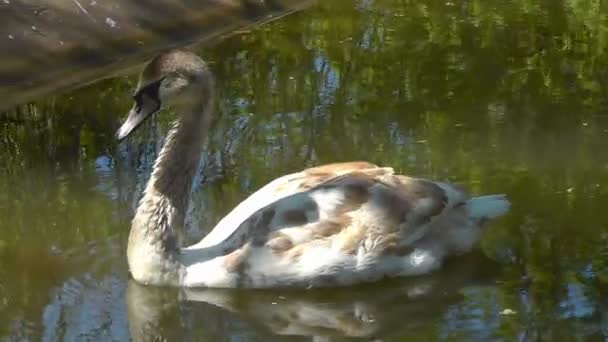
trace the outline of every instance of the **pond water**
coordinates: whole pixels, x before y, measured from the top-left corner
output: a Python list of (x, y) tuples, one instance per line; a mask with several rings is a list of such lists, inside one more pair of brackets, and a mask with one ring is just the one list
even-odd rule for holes
[(522, 0), (418, 1), (351, 1), (322, 1), (307, 10), (230, 37), (216, 44), (194, 48), (210, 63), (219, 83), (218, 118), (196, 182), (188, 224), (189, 241), (196, 241), (237, 203), (266, 182), (285, 173), (324, 162), (364, 159), (393, 167), (406, 174), (458, 182), (476, 193), (505, 192), (514, 204), (509, 214), (489, 225), (477, 250), (452, 260), (436, 274), (350, 288), (313, 291), (182, 291), (141, 287), (129, 281), (125, 253), (130, 219), (172, 115), (160, 115), (125, 144), (117, 145), (112, 135), (131, 104), (129, 93), (135, 83), (135, 75), (104, 80), (68, 93), (51, 95), (0, 114), (0, 336), (7, 340), (148, 340), (159, 336), (167, 340), (280, 340), (290, 338), (321, 341), (357, 338), (382, 341), (413, 340), (591, 341), (608, 339), (608, 89), (608, 8), (599, 1), (582, 2), (573, 0), (536, 2)]

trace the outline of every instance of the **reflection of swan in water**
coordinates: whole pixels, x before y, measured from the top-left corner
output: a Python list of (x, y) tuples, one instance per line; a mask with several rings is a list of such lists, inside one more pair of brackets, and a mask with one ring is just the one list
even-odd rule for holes
[(228, 289), (180, 289), (148, 287), (129, 281), (126, 298), (131, 337), (136, 341), (146, 340), (161, 337), (167, 340), (200, 339), (202, 334), (210, 340), (231, 340), (230, 337), (243, 335), (268, 338), (280, 336), (310, 336), (319, 341), (334, 337), (345, 337), (382, 338), (387, 335), (405, 331), (416, 332), (440, 321), (450, 305), (461, 302), (464, 298), (460, 293), (463, 288), (474, 286), (483, 286), (492, 283), (497, 271), (494, 263), (477, 256), (460, 258), (457, 262), (447, 264), (444, 272), (424, 276), (340, 289), (322, 289), (314, 291), (286, 290), (239, 291)]
[(208, 132), (213, 109), (214, 93), (213, 77), (204, 62), (195, 54), (172, 50), (157, 57), (144, 69), (134, 96), (135, 104), (127, 119), (116, 135), (122, 140), (163, 105), (171, 107), (181, 114), (168, 134), (132, 223), (127, 252), (130, 270), (134, 279), (145, 284), (168, 285), (188, 287), (246, 287), (261, 288), (284, 287), (325, 287), (375, 281), (381, 278), (424, 274), (438, 268), (446, 256), (469, 251), (477, 240), (483, 223), (506, 212), (510, 204), (503, 195), (472, 197), (452, 185), (394, 174), (392, 168), (376, 166), (365, 161), (325, 165), (281, 177), (271, 182), (242, 202), (230, 213), (200, 242), (187, 248), (181, 248), (181, 233), (188, 204), (192, 180), (199, 162), (201, 146)]

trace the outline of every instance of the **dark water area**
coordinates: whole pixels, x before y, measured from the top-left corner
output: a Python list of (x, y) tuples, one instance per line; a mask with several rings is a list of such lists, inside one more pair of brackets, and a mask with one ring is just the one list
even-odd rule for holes
[(321, 163), (362, 159), (392, 167), (406, 174), (456, 182), (476, 193), (507, 193), (513, 205), (509, 214), (488, 226), (476, 251), (449, 261), (445, 268), (431, 275), (349, 288), (317, 291), (189, 291), (140, 287), (129, 280), (125, 253), (130, 221), (172, 115), (159, 115), (126, 143), (118, 145), (112, 135), (131, 106), (130, 92), (135, 84), (135, 73), (100, 81), (70, 92), (51, 95), (0, 113), (0, 336), (7, 340), (149, 340), (159, 336), (169, 340), (302, 340), (327, 341), (357, 339), (387, 341), (415, 340), (486, 341), (601, 341), (608, 337), (608, 89), (608, 9), (602, 2), (559, 1), (551, 2), (507, 1), (322, 1), (306, 10), (232, 36), (216, 44), (194, 47), (209, 63), (218, 80), (218, 113), (192, 196), (193, 202), (187, 221), (189, 241), (197, 241), (236, 204), (265, 183), (281, 175)]

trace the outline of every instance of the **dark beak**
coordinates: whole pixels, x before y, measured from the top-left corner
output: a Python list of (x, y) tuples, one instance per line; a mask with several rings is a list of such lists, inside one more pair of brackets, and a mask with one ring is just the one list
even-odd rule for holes
[(126, 120), (116, 132), (116, 139), (120, 141), (124, 139), (143, 123), (147, 119), (160, 110), (160, 100), (149, 97), (144, 93), (135, 96), (135, 100), (136, 102), (130, 111)]

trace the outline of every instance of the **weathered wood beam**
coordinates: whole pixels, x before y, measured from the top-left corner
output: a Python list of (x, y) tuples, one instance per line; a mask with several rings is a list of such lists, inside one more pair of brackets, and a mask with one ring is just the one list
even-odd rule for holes
[(181, 46), (222, 36), (240, 28), (276, 18), (309, 6), (311, 0), (69, 0), (0, 0), (0, 100), (0, 110), (25, 102), (55, 91), (62, 90), (110, 76), (136, 63), (162, 49), (173, 46)]

